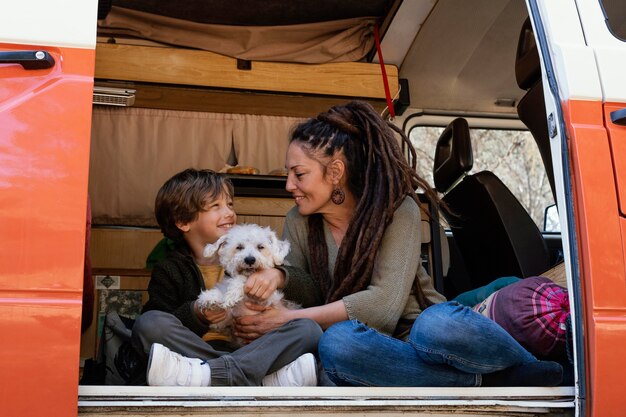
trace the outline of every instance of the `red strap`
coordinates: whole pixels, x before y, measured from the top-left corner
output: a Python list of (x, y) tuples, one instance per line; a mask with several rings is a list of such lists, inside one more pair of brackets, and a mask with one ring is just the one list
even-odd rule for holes
[(381, 68), (386, 99), (390, 117), (393, 118), (395, 117), (395, 112), (390, 92), (386, 71), (380, 44), (378, 28), (378, 24), (375, 24), (374, 29), (375, 42)]

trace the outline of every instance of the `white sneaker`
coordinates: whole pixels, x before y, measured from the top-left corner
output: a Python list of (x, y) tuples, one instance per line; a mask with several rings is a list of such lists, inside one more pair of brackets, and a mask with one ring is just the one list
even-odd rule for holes
[(306, 353), (287, 365), (281, 368), (275, 372), (264, 377), (262, 381), (262, 386), (317, 386), (317, 381), (316, 364), (314, 356), (310, 353)]
[(211, 372), (208, 363), (196, 358), (188, 358), (170, 350), (161, 344), (155, 343), (151, 347), (147, 373), (147, 384), (153, 386), (209, 386)]

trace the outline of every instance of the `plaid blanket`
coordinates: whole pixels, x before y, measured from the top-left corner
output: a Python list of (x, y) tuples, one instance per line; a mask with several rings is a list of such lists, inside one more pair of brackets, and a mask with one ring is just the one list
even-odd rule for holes
[(532, 353), (540, 357), (563, 358), (566, 354), (567, 321), (570, 314), (567, 289), (562, 287), (545, 277), (529, 277), (496, 291), (485, 300), (474, 307), (474, 310), (497, 322), (523, 346)]

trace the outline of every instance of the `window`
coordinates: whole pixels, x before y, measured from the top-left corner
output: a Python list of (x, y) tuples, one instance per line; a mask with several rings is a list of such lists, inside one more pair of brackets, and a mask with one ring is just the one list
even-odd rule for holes
[(626, 2), (623, 0), (602, 0), (602, 4), (609, 29), (613, 35), (622, 40), (626, 40)]
[[(554, 203), (547, 175), (538, 149), (530, 132), (521, 130), (483, 129), (471, 129), (471, 134), (474, 162), (472, 173), (488, 170), (498, 176), (517, 198), (526, 209), (540, 229), (543, 230), (545, 209)], [(433, 185), (432, 173), (436, 143), (444, 128), (427, 126), (416, 126), (410, 132), (410, 139), (417, 151), (417, 171)]]

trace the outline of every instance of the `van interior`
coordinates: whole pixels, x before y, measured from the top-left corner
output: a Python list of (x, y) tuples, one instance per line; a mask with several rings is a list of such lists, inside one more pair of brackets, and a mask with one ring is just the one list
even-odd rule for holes
[[(450, 298), (504, 276), (531, 277), (551, 271), (549, 277), (566, 288), (564, 273), (554, 269), (562, 259), (561, 234), (544, 230), (543, 209), (554, 203), (554, 184), (545, 117), (539, 60), (524, 0), (369, 0), (215, 1), (101, 0), (99, 4), (91, 142), (89, 189), (91, 220), (88, 253), (95, 284), (91, 321), (81, 337), (81, 372), (102, 357), (106, 316), (111, 309), (127, 319), (136, 317), (146, 299), (150, 272), (148, 259), (163, 237), (153, 216), (155, 193), (167, 178), (187, 167), (206, 168), (227, 173), (235, 184), (237, 220), (271, 226), (280, 236), (284, 214), (294, 205), (285, 189), (284, 159), (289, 131), (297, 122), (352, 99), (365, 100), (409, 135), (418, 150), (419, 168), (449, 205), (463, 215), (455, 219), (439, 218), (437, 212), (423, 222), (425, 237), (422, 258), (439, 291)], [(98, 413), (115, 406), (204, 407), (205, 413), (222, 412), (229, 407), (250, 407), (250, 399), (260, 406), (298, 407), (306, 400), (309, 407), (341, 407), (370, 412), (385, 405), (410, 410), (491, 415), (498, 413), (574, 415), (574, 374), (563, 387), (498, 389), (464, 388), (357, 389), (319, 386), (317, 390), (264, 390), (260, 388), (163, 390), (156, 387), (93, 386), (83, 380), (79, 389), (79, 415)], [(530, 145), (543, 189), (531, 188), (522, 196), (512, 194), (515, 187), (501, 180), (509, 164), (499, 164), (497, 172), (485, 162), (487, 149), (479, 139), (493, 131), (513, 159), (524, 157), (506, 134), (523, 135)], [(531, 216), (527, 201), (542, 194), (540, 216)]]

